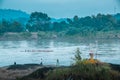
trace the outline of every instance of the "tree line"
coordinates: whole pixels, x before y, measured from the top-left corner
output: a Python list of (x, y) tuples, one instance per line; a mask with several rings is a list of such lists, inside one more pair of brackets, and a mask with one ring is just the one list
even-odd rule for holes
[(58, 21), (52, 23), (51, 20), (51, 19), (46, 13), (38, 12), (32, 12), (30, 16), (28, 22), (25, 24), (23, 24), (17, 21), (8, 21), (4, 19), (0, 22), (0, 34), (2, 34), (6, 32), (27, 32), (25, 31), (30, 32), (41, 32), (39, 31), (48, 32), (52, 32), (59, 33), (67, 35), (74, 35), (79, 34), (84, 36), (88, 33), (93, 33), (101, 31), (103, 32), (116, 30), (120, 30), (120, 20), (115, 18), (113, 15), (107, 14), (108, 15), (100, 14), (90, 16), (82, 17), (81, 18), (76, 15), (72, 18), (66, 18), (65, 22), (64, 20), (60, 22), (56, 22)]

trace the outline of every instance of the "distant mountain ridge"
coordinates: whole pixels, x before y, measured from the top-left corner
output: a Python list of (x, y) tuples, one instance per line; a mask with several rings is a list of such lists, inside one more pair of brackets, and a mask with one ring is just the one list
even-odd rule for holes
[(61, 18), (57, 19), (55, 18), (51, 18), (51, 21), (52, 23), (57, 22), (59, 23), (63, 21), (67, 22), (67, 18)]
[[(20, 22), (24, 24), (29, 20), (30, 14), (29, 14), (25, 12), (20, 10), (6, 9), (0, 9), (0, 21), (3, 19), (10, 21), (16, 21)], [(54, 22), (60, 22), (64, 21), (67, 22), (67, 18), (61, 18), (57, 19), (55, 18), (51, 18), (51, 20), (49, 20), (53, 23)], [(115, 14), (112, 16), (118, 20), (120, 20), (120, 13), (116, 13), (118, 14)], [(48, 13), (48, 15), (49, 15), (49, 14)]]
[(28, 20), (30, 15), (25, 12), (24, 12), (20, 10), (6, 9), (0, 9), (0, 21), (4, 19), (4, 20), (11, 21), (17, 21), (23, 24), (25, 24)]
[[(26, 23), (26, 20), (27, 22), (30, 16), (31, 15), (27, 13), (20, 10), (6, 9), (0, 9), (0, 20), (4, 19), (10, 21), (15, 21), (13, 20), (18, 21), (22, 23)], [(67, 19), (66, 18), (54, 19), (56, 18), (51, 18), (51, 22), (60, 22), (65, 21), (66, 23)]]
[(3, 19), (10, 20), (11, 19), (24, 18), (29, 18), (29, 14), (28, 14), (25, 12), (19, 10), (5, 9), (0, 9), (0, 20)]

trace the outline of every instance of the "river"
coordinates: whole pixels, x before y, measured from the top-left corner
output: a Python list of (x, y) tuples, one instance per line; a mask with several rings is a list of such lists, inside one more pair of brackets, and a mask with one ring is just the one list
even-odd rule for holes
[(57, 59), (59, 60), (59, 65), (63, 65), (68, 66), (74, 63), (74, 60), (71, 58), (74, 58), (74, 53), (76, 49), (76, 48), (80, 48), (80, 50), (82, 53), (81, 55), (83, 59), (88, 58), (89, 58), (89, 53), (92, 52), (97, 55), (94, 56), (94, 58), (96, 58), (100, 60), (101, 61), (116, 64), (120, 64), (120, 40), (118, 39), (108, 39), (110, 40), (105, 39), (102, 39), (98, 40), (93, 40), (85, 41), (81, 40), (77, 41), (71, 40), (67, 41), (59, 40), (42, 40), (22, 41), (0, 41), (0, 67), (10, 65), (14, 63), (15, 61), (18, 64), (36, 63), (39, 64), (41, 62), (43, 62), (44, 65), (56, 65)]

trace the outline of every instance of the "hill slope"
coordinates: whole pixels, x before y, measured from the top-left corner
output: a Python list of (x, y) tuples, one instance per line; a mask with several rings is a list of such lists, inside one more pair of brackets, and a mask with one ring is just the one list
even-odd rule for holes
[(5, 9), (0, 9), (0, 20), (4, 19), (10, 21), (17, 21), (22, 23), (26, 23), (26, 22), (29, 18), (29, 14), (28, 14), (25, 12), (19, 10)]

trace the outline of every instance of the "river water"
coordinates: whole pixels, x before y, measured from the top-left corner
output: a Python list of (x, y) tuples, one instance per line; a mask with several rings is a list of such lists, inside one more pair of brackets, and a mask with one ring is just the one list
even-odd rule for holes
[(100, 60), (100, 61), (117, 64), (120, 64), (120, 40), (118, 39), (114, 39), (104, 40), (100, 39), (102, 40), (91, 40), (87, 41), (82, 40), (76, 41), (72, 40), (68, 41), (58, 40), (41, 40), (23, 41), (0, 41), (0, 66), (5, 66), (13, 64), (15, 61), (18, 64), (35, 63), (40, 64), (38, 63), (43, 62), (44, 65), (56, 65), (57, 59), (59, 60), (59, 65), (63, 65), (67, 66), (73, 64), (71, 63), (75, 63), (74, 62), (72, 58), (74, 58), (74, 53), (76, 49), (76, 48), (80, 48), (82, 58), (89, 58), (89, 53), (92, 52), (97, 55), (94, 56), (94, 58), (96, 58)]

